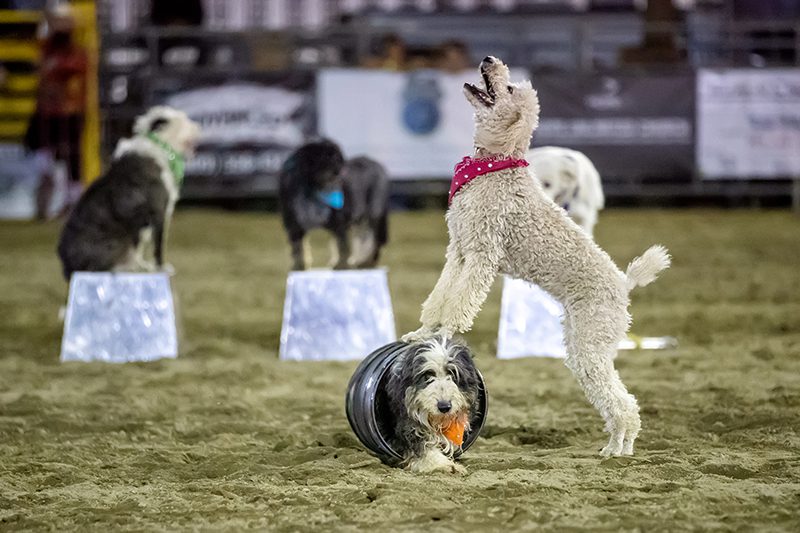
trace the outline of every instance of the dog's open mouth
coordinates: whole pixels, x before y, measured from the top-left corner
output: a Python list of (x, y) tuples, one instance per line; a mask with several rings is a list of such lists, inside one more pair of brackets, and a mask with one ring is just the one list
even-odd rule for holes
[(488, 107), (492, 107), (495, 104), (496, 94), (487, 74), (482, 69), (481, 73), (486, 91), (482, 90), (476, 86), (468, 83), (463, 84), (465, 89), (466, 89), (483, 104)]
[(469, 418), (467, 412), (458, 414), (441, 416), (433, 416), (429, 417), (429, 421), (436, 431), (452, 442), (455, 446), (462, 446), (465, 432), (469, 430)]
[(468, 83), (464, 83), (464, 88), (468, 90), (474, 97), (484, 105), (488, 107), (492, 107), (494, 105), (495, 101), (494, 97), (488, 92), (483, 91), (474, 85)]

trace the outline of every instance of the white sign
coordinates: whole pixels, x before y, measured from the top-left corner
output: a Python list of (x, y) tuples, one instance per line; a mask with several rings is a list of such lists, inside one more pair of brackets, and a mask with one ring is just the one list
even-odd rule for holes
[(697, 164), (704, 178), (782, 178), (800, 176), (800, 69), (737, 69), (724, 71), (700, 70), (697, 80)]
[(280, 341), (280, 358), (291, 360), (341, 360), (362, 359), (378, 348), (396, 340), (395, 324), (385, 269), (339, 271), (317, 270), (290, 273), (288, 277)]
[(306, 100), (306, 95), (302, 92), (293, 91), (279, 87), (272, 87), (255, 84), (239, 83), (184, 91), (171, 96), (166, 100), (166, 104), (184, 111), (202, 127), (202, 143), (226, 144), (247, 143), (272, 144), (291, 147), (301, 145), (305, 138), (302, 128), (302, 124), (295, 116)]
[[(350, 69), (326, 69), (319, 72), (317, 80), (318, 124), (321, 135), (336, 140), (342, 147), (347, 157), (367, 155), (384, 165), (393, 179), (428, 178), (451, 178), (456, 163), (473, 151), (473, 111), (462, 93), (464, 82), (476, 83), (480, 80), (476, 69), (454, 75), (432, 70), (420, 70), (406, 73)], [(519, 81), (528, 77), (524, 71), (512, 70), (512, 80)]]

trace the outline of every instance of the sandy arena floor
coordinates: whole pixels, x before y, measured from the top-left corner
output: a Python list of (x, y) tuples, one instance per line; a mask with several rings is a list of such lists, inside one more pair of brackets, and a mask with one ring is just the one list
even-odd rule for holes
[[(277, 216), (186, 209), (175, 216), (169, 258), (179, 272), (173, 282), (180, 305), (183, 340), (178, 361), (123, 365), (58, 363), (61, 326), (56, 317), (67, 293), (54, 252), (57, 224), (0, 223), (0, 530), (209, 530), (342, 531), (685, 530), (800, 531), (800, 220), (787, 212), (615, 210), (603, 214), (596, 237), (621, 266), (656, 241), (669, 246), (675, 265), (658, 282), (635, 293), (632, 309), (636, 334), (678, 336), (681, 348), (666, 352), (626, 352), (617, 359), (621, 375), (641, 403), (644, 427), (635, 458), (601, 460), (597, 453), (605, 441), (601, 422), (560, 360), (532, 359), (499, 362), (493, 358), (499, 307), (499, 286), (495, 288), (469, 337), (490, 391), (490, 416), (483, 435), (463, 459), (470, 474), (418, 476), (383, 466), (358, 444), (343, 415), (343, 393), (355, 363), (281, 363), (276, 358), (288, 249)], [(442, 212), (394, 214), (386, 259), (400, 332), (415, 328), (419, 306), (436, 279), (443, 260), (446, 235)], [(318, 263), (328, 258), (323, 235), (316, 236)]]

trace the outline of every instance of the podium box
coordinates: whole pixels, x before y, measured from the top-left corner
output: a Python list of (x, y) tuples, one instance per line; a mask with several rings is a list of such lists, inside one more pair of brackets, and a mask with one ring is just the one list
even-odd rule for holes
[(566, 349), (563, 342), (563, 329), (562, 324), (563, 306), (538, 286), (522, 280), (504, 277), (498, 336), (498, 358), (506, 359), (529, 356), (566, 357)]
[[(562, 324), (563, 308), (552, 296), (534, 284), (522, 280), (505, 277), (503, 286), (500, 321), (498, 336), (498, 358), (505, 359), (532, 356), (542, 356), (562, 358), (566, 357), (566, 349), (563, 342), (563, 328)], [(667, 350), (676, 348), (679, 342), (673, 337), (640, 337), (630, 333), (618, 346), (618, 350)]]
[(116, 363), (151, 361), (163, 358), (175, 358), (178, 354), (178, 346), (174, 304), (168, 273), (136, 273), (76, 272), (71, 277), (60, 357), (61, 361), (102, 361)]
[(396, 332), (386, 273), (383, 269), (345, 270), (340, 271), (318, 270), (291, 272), (288, 277), (280, 342), (280, 358), (286, 360), (343, 360), (362, 359), (377, 348), (396, 340)]

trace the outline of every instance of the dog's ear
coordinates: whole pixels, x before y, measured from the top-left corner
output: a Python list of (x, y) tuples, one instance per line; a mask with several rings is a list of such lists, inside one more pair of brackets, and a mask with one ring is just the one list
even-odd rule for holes
[(163, 117), (159, 117), (152, 121), (149, 126), (148, 133), (154, 133), (158, 131), (169, 123), (168, 119)]
[(402, 406), (405, 399), (406, 389), (413, 385), (414, 375), (414, 361), (418, 352), (417, 347), (409, 347), (409, 349), (396, 360), (391, 370), (392, 375), (387, 387), (387, 394), (392, 402)]
[(453, 358), (453, 362), (458, 366), (457, 381), (458, 388), (466, 388), (470, 389), (476, 386), (479, 381), (477, 371), (477, 369), (474, 364), (471, 352), (465, 347), (458, 351), (456, 355)]

